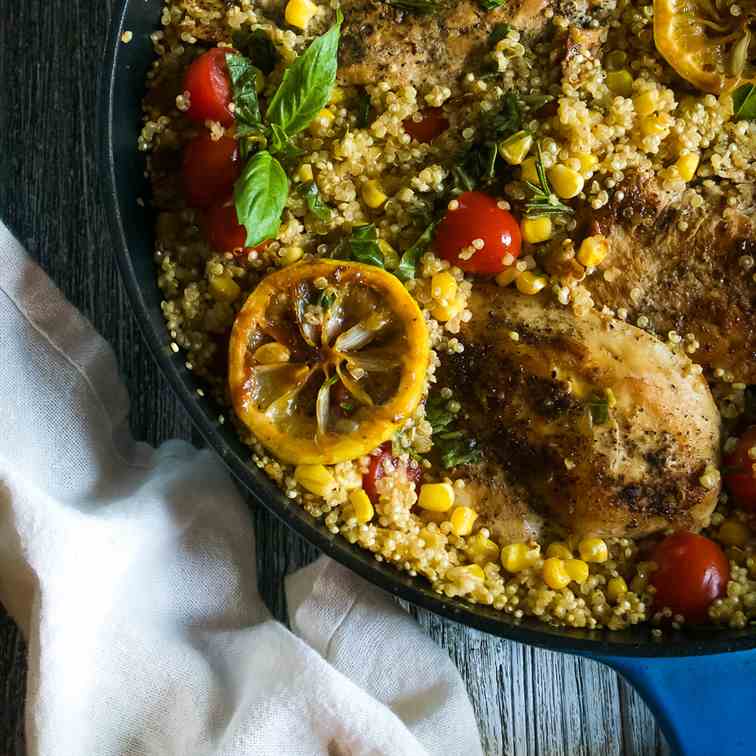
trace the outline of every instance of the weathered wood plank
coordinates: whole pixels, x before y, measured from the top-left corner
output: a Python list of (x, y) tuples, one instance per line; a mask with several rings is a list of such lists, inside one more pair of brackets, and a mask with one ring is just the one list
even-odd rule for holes
[[(160, 377), (141, 340), (111, 258), (103, 211), (98, 195), (95, 161), (95, 80), (112, 0), (70, 0), (66, 3), (50, 3), (43, 0), (0, 0), (0, 194), (0, 216), (14, 227), (29, 250), (70, 298), (113, 345), (132, 398), (131, 422), (135, 436), (153, 443), (172, 437), (192, 438), (189, 422)], [(641, 701), (614, 673), (597, 664), (507, 642), (468, 630), (423, 611), (413, 610), (422, 626), (448, 650), (468, 685), (487, 753), (513, 755), (667, 755), (655, 724)], [(255, 513), (260, 591), (276, 617), (285, 618), (283, 575), (313, 559), (318, 552), (262, 510)], [(0, 755), (13, 754), (22, 728), (25, 647), (12, 621), (0, 610)]]

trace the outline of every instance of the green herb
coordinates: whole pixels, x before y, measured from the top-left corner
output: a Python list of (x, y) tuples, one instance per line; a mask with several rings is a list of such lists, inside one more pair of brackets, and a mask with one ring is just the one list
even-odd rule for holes
[(350, 401), (345, 401), (338, 404), (344, 413), (348, 415), (354, 412), (356, 408), (355, 403)]
[(300, 191), (306, 202), (309, 211), (320, 220), (325, 221), (330, 220), (333, 210), (321, 200), (317, 184), (313, 181), (300, 185)]
[(378, 242), (377, 232), (373, 223), (353, 228), (351, 237), (347, 241), (351, 254), (351, 258), (359, 262), (376, 266), (380, 268), (385, 268), (385, 261)]
[(234, 199), (239, 223), (246, 228), (247, 234), (245, 246), (254, 247), (267, 239), (274, 237), (278, 231), (283, 210), (288, 194), (288, 179), (280, 163), (267, 151), (260, 151), (249, 160), (234, 188)]
[(507, 0), (479, 0), (481, 7), (485, 10), (490, 11), (495, 9), (499, 7), (504, 4)]
[(424, 15), (436, 12), (439, 7), (438, 0), (385, 0), (391, 5), (401, 10), (420, 15)]
[(428, 396), (425, 407), (425, 418), (431, 425), (433, 434), (437, 434), (445, 431), (454, 420), (455, 416), (448, 408), (448, 399), (445, 399), (438, 394)]
[(496, 23), (493, 27), (489, 37), (488, 42), (491, 47), (495, 47), (497, 43), (505, 38), (512, 28), (507, 23)]
[(370, 125), (371, 119), (370, 119), (372, 107), (370, 95), (368, 94), (366, 90), (362, 90), (359, 96), (357, 106), (357, 115), (356, 124), (358, 128), (366, 128)]
[(734, 117), (738, 120), (756, 120), (756, 85), (752, 84), (745, 84), (734, 91), (732, 96), (734, 111)]
[(554, 96), (545, 94), (529, 94), (529, 95), (520, 95), (520, 102), (530, 108), (531, 110), (536, 111), (540, 110), (546, 104), (554, 100)]
[(245, 137), (260, 137), (263, 130), (262, 119), (256, 89), (256, 82), (258, 70), (248, 59), (240, 55), (226, 54), (226, 61), (231, 80), (233, 95), (236, 136), (239, 141), (243, 158), (250, 149), (250, 142)]
[(335, 24), (324, 34), (316, 38), (302, 55), (295, 60), (285, 71), (281, 84), (270, 102), (266, 115), (268, 121), (272, 127), (278, 126), (283, 133), (290, 137), (307, 127), (329, 100), (335, 82), (337, 69), (337, 58), (343, 14), (338, 10)]
[(425, 407), (425, 417), (432, 427), (432, 435), (433, 445), (439, 454), (442, 467), (447, 469), (460, 465), (473, 463), (480, 460), (480, 451), (475, 440), (459, 430), (453, 429), (457, 419), (456, 414), (449, 410), (449, 400), (437, 394), (428, 397)]
[(563, 204), (553, 192), (546, 176), (540, 144), (538, 144), (536, 161), (535, 165), (540, 185), (535, 185), (530, 182), (526, 182), (533, 195), (526, 205), (526, 213), (528, 217), (534, 217), (552, 214), (572, 213), (573, 209)]
[(405, 281), (415, 278), (417, 264), (421, 257), (431, 244), (436, 227), (440, 221), (432, 221), (421, 234), (411, 247), (404, 251), (395, 274), (400, 280)]
[(520, 105), (518, 99), (514, 94), (510, 92), (503, 97), (499, 108), (483, 123), (483, 130), (486, 137), (491, 140), (498, 140), (508, 137), (520, 130), (522, 122), (522, 115)]
[(319, 306), (325, 311), (329, 310), (335, 301), (336, 299), (336, 295), (332, 288), (327, 288), (321, 291), (316, 303)]
[(279, 59), (279, 55), (275, 46), (268, 34), (262, 28), (249, 31), (237, 31), (232, 36), (232, 41), (235, 49), (250, 59), (252, 63), (266, 75), (271, 74)]
[(593, 423), (599, 425), (607, 423), (609, 419), (609, 402), (607, 397), (602, 397), (597, 395), (593, 395), (588, 402), (589, 409)]

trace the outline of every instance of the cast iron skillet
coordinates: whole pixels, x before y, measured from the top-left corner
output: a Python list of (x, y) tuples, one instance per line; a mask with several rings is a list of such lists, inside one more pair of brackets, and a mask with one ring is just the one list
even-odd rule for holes
[[(107, 43), (97, 116), (100, 138), (99, 159), (103, 190), (117, 263), (143, 335), (162, 371), (208, 444), (214, 448), (244, 487), (261, 504), (313, 544), (382, 589), (453, 620), (505, 638), (558, 651), (590, 656), (614, 667), (637, 687), (657, 716), (670, 743), (678, 753), (733, 756), (756, 753), (756, 746), (745, 735), (756, 701), (756, 650), (756, 633), (749, 631), (715, 631), (711, 628), (689, 629), (654, 640), (645, 626), (614, 633), (551, 628), (532, 619), (515, 620), (497, 611), (438, 596), (420, 579), (414, 579), (374, 560), (371, 554), (334, 535), (290, 500), (259, 470), (248, 462), (250, 450), (241, 444), (230, 425), (218, 423), (219, 410), (197, 396), (194, 376), (185, 369), (183, 356), (172, 353), (161, 312), (153, 260), (153, 226), (143, 160), (136, 148), (145, 78), (153, 53), (149, 35), (158, 28), (162, 0), (118, 0)], [(130, 44), (121, 43), (121, 34), (128, 29), (134, 36)]]

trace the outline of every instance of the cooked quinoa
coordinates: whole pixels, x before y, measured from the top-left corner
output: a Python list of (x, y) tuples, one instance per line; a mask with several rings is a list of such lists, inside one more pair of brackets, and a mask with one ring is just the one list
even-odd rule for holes
[[(424, 400), (392, 440), (392, 454), (382, 457), (376, 500), (366, 513), (359, 491), (375, 457), (371, 454), (324, 467), (315, 485), (300, 467), (283, 463), (268, 453), (230, 408), (226, 361), (229, 333), (240, 307), (264, 276), (274, 270), (327, 255), (338, 241), (366, 223), (375, 227), (389, 271), (446, 202), (456, 156), (480, 139), (483, 122), (510, 92), (522, 99), (523, 124), (542, 152), (542, 164), (553, 180), (574, 183), (574, 195), (554, 189), (591, 213), (623, 203), (635, 177), (654, 182), (671, 208), (680, 233), (696, 227), (705, 208), (716, 206), (756, 220), (756, 122), (733, 119), (733, 99), (686, 88), (653, 45), (653, 5), (612, 0), (570, 14), (565, 3), (548, 7), (546, 31), (534, 38), (511, 28), (502, 31), (481, 64), (448, 86), (430, 81), (425, 88), (393, 83), (391, 75), (362, 87), (339, 81), (328, 104), (296, 139), (298, 154), (286, 162), (291, 185), (277, 236), (264, 248), (218, 254), (206, 241), (199, 212), (186, 204), (181, 187), (179, 149), (205, 128), (216, 142), (231, 132), (215, 120), (198, 125), (185, 117), (192, 100), (180, 83), (189, 64), (214, 44), (231, 48), (234, 32), (261, 28), (271, 39), (281, 59), (265, 80), (259, 97), (272, 97), (285, 70), (334, 20), (332, 5), (319, 3), (305, 30), (282, 23), (281, 4), (246, 0), (177, 0), (164, 4), (162, 30), (151, 35), (157, 57), (150, 71), (139, 148), (147, 154), (157, 216), (155, 262), (170, 345), (199, 380), (198, 396), (211, 396), (251, 449), (250, 460), (331, 531), (414, 576), (424, 576), (438, 593), (493, 607), (513, 617), (534, 616), (557, 626), (618, 629), (642, 622), (678, 626), (685, 620), (666, 608), (655, 609), (647, 539), (571, 537), (547, 518), (538, 538), (506, 543), (479, 512), (471, 481), (462, 471), (451, 474), (431, 461), (434, 430)], [(558, 305), (579, 317), (598, 308), (590, 283), (596, 277), (610, 284), (625, 272), (604, 262), (602, 246), (586, 247), (580, 212), (549, 216), (549, 225), (532, 226), (534, 244), (525, 239), (522, 254), (497, 281), (529, 294), (543, 287)], [(432, 350), (424, 385), (453, 417), (460, 413), (459, 397), (447, 388), (440, 365), (451, 355), (466, 358), (461, 329), (475, 316), (470, 303), (477, 279), (428, 250), (405, 285), (425, 318)], [(756, 620), (756, 547), (749, 515), (732, 504), (723, 489), (705, 534), (722, 545), (732, 569), (725, 596), (713, 602), (708, 613), (713, 622), (739, 629)], [(693, 332), (656, 331), (654, 317), (640, 310), (644, 292), (633, 290), (619, 307), (603, 306), (603, 313), (650, 331), (681, 357), (690, 375), (702, 374), (701, 345)], [(745, 407), (746, 383), (728, 368), (705, 368), (724, 425), (725, 452)], [(418, 506), (418, 489), (409, 471), (422, 467), (424, 483), (449, 483), (456, 506), (440, 513)], [(521, 211), (531, 191), (524, 179), (527, 161), (512, 171), (496, 197), (499, 208)], [(410, 138), (404, 123), (421, 121), (428, 108), (442, 108), (450, 127), (435, 140), (425, 143)], [(313, 181), (332, 215), (324, 221), (311, 213), (299, 187)], [(735, 264), (749, 286), (755, 281), (753, 247), (744, 247)], [(702, 489), (720, 489), (720, 471), (715, 464), (699, 471)], [(369, 97), (370, 124), (358, 126), (358, 109)], [(438, 275), (446, 270), (455, 283), (441, 291)], [(512, 327), (507, 337), (517, 344), (528, 336)], [(563, 459), (568, 471), (577, 460)]]

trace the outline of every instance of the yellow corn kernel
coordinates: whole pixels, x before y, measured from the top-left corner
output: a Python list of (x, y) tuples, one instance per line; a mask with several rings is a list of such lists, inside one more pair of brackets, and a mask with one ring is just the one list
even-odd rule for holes
[(217, 276), (213, 274), (209, 280), (209, 290), (217, 301), (231, 303), (237, 299), (241, 293), (241, 288), (230, 276), (224, 275)]
[(485, 575), (481, 567), (475, 564), (452, 567), (446, 571), (445, 578), (450, 581), (460, 584), (471, 579), (477, 582), (485, 580)]
[(654, 89), (649, 89), (637, 95), (633, 98), (634, 107), (637, 114), (642, 117), (650, 115), (656, 111), (658, 107), (658, 92)]
[(259, 347), (254, 353), (253, 358), (260, 364), (266, 365), (268, 364), (287, 363), (290, 359), (290, 351), (285, 345), (275, 342), (270, 342)]
[(585, 583), (589, 575), (589, 569), (588, 565), (585, 561), (578, 559), (569, 559), (564, 561), (564, 568), (571, 580), (579, 584)]
[(606, 78), (607, 88), (615, 95), (628, 98), (632, 95), (633, 85), (633, 78), (629, 71), (625, 69), (614, 71), (607, 72)]
[(737, 520), (730, 519), (723, 522), (720, 527), (718, 533), (718, 539), (724, 544), (730, 546), (742, 546), (746, 544), (750, 537), (750, 530), (745, 524)]
[(614, 577), (609, 580), (607, 584), (606, 595), (610, 602), (615, 603), (629, 590), (626, 581), (621, 577)]
[(525, 241), (531, 244), (536, 244), (546, 241), (551, 238), (553, 230), (552, 221), (548, 216), (538, 216), (540, 217), (530, 218), (526, 217), (521, 220), (521, 229), (522, 235)]
[(523, 271), (516, 279), (516, 284), (517, 288), (522, 294), (533, 295), (538, 293), (547, 285), (548, 281), (545, 276), (539, 275), (529, 271)]
[(491, 540), (480, 531), (467, 540), (466, 549), (471, 559), (478, 564), (484, 564), (497, 561), (499, 557), (499, 547)]
[(309, 182), (314, 180), (314, 175), (313, 170), (311, 164), (303, 163), (305, 164), (300, 165), (295, 175), (296, 180), (300, 182)]
[(294, 476), (296, 481), (306, 490), (318, 496), (325, 497), (332, 493), (335, 489), (337, 485), (335, 479), (329, 470), (322, 464), (308, 465), (304, 464), (296, 466)]
[(427, 528), (422, 528), (419, 533), (419, 536), (427, 548), (433, 550), (444, 548), (447, 541), (446, 537), (439, 529), (431, 530)]
[(278, 254), (284, 265), (285, 266), (293, 264), (302, 258), (304, 254), (303, 248), (297, 245), (293, 246), (283, 247)]
[(479, 514), (472, 508), (464, 506), (459, 506), (454, 509), (450, 519), (452, 535), (461, 536), (469, 535), (472, 531), (473, 526)]
[(520, 131), (499, 143), (498, 149), (503, 158), (511, 165), (521, 165), (528, 154), (533, 144), (533, 136), (527, 131)]
[(536, 168), (536, 160), (533, 156), (524, 160), (521, 165), (521, 179), (537, 185), (539, 184), (539, 180)]
[(327, 108), (322, 108), (310, 124), (309, 128), (310, 132), (317, 136), (326, 131), (335, 118), (333, 112)]
[(562, 199), (569, 199), (575, 197), (583, 191), (585, 181), (582, 175), (578, 172), (562, 164), (556, 164), (548, 172), (548, 177), (555, 193)]
[(608, 241), (602, 234), (586, 237), (582, 242), (577, 255), (578, 260), (584, 267), (596, 267), (604, 260), (608, 253)]
[(349, 501), (357, 521), (361, 524), (365, 524), (371, 521), (374, 515), (374, 508), (367, 493), (362, 489), (355, 489), (349, 493)]
[(502, 547), (500, 556), (502, 565), (509, 573), (517, 573), (532, 566), (540, 555), (540, 547), (530, 549), (526, 543), (515, 543)]
[(361, 192), (362, 198), (366, 205), (372, 209), (376, 209), (382, 206), (387, 199), (387, 195), (383, 192), (379, 183), (377, 180), (369, 180), (362, 185)]
[(431, 309), (431, 315), (440, 322), (446, 322), (459, 315), (462, 309), (462, 306), (459, 302), (455, 301), (445, 305), (438, 304)]
[(586, 538), (579, 542), (578, 549), (581, 559), (587, 562), (604, 563), (608, 558), (608, 547), (604, 540), (599, 538)]
[(652, 115), (643, 117), (640, 122), (640, 129), (643, 136), (661, 136), (667, 134), (669, 131), (667, 120), (663, 115)]
[(434, 299), (443, 302), (449, 302), (456, 297), (458, 285), (456, 280), (450, 272), (446, 271), (442, 271), (433, 275), (431, 281), (431, 293)]
[(338, 104), (342, 103), (345, 99), (345, 94), (344, 89), (338, 86), (334, 86), (331, 91), (331, 94), (329, 100), (329, 104)]
[(455, 496), (453, 486), (449, 483), (424, 484), (421, 487), (418, 501), (418, 505), (423, 509), (438, 512), (447, 512), (453, 505)]
[(561, 590), (569, 585), (571, 578), (566, 569), (564, 560), (553, 557), (545, 560), (543, 567), (543, 577), (544, 581), (548, 587), (554, 590)]
[(546, 551), (547, 557), (553, 557), (568, 560), (574, 558), (571, 550), (564, 542), (553, 542), (548, 547)]
[(512, 283), (520, 276), (521, 272), (517, 269), (515, 265), (509, 267), (504, 269), (501, 273), (496, 276), (496, 282), (499, 286), (506, 287)]
[(577, 153), (572, 156), (579, 161), (581, 173), (585, 176), (587, 174), (592, 174), (599, 161), (595, 155), (588, 153)]
[(310, 21), (316, 14), (318, 9), (316, 4), (308, 0), (289, 0), (285, 8), (285, 20), (287, 24), (303, 30), (306, 29)]
[(621, 69), (625, 64), (627, 60), (627, 54), (621, 50), (615, 50), (607, 54), (604, 62), (604, 66), (607, 71), (615, 71)]
[(688, 153), (679, 157), (675, 164), (682, 180), (688, 182), (692, 180), (697, 170), (701, 156), (697, 153)]
[(386, 241), (382, 239), (378, 239), (378, 245), (383, 255), (385, 267), (389, 270), (394, 270), (399, 266), (400, 258), (395, 249)]

